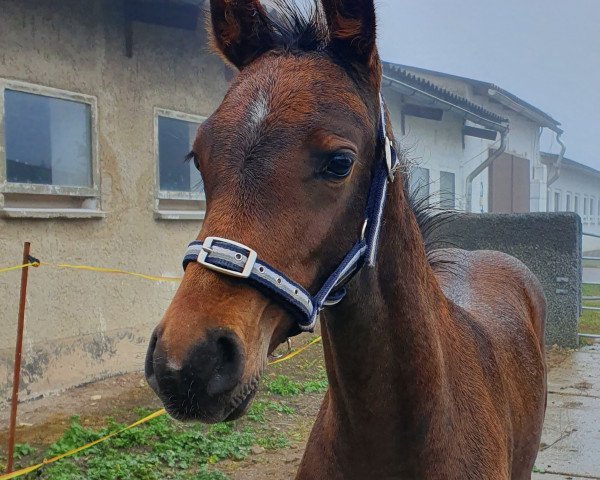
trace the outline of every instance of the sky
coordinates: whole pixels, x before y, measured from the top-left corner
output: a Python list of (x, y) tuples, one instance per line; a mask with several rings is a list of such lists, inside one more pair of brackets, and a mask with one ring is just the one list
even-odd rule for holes
[[(531, 103), (560, 122), (565, 132), (563, 139), (567, 146), (566, 157), (600, 170), (600, 0), (507, 0), (493, 2), (489, 0), (377, 0), (380, 55), (384, 60), (468, 77), (493, 83)], [(559, 149), (552, 135), (545, 134), (542, 141), (542, 150), (558, 153)]]

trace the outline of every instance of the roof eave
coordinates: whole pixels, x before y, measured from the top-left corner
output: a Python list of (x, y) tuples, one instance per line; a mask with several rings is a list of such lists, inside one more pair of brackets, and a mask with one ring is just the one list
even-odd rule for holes
[(418, 98), (420, 100), (431, 105), (435, 105), (446, 111), (452, 111), (462, 116), (468, 120), (474, 123), (499, 132), (504, 132), (508, 131), (508, 126), (496, 121), (487, 118), (481, 114), (459, 105), (454, 104), (450, 101), (435, 95), (423, 89), (418, 88), (413, 85), (387, 75), (383, 75), (383, 82), (395, 89), (401, 94), (408, 97)]

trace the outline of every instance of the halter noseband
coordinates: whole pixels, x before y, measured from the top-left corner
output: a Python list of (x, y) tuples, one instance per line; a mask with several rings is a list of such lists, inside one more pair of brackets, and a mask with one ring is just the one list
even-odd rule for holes
[(327, 279), (322, 287), (314, 296), (284, 274), (259, 259), (256, 251), (244, 245), (225, 238), (209, 237), (204, 240), (190, 243), (183, 261), (184, 271), (189, 263), (196, 262), (208, 269), (233, 277), (247, 280), (259, 289), (296, 313), (299, 331), (313, 331), (320, 312), (326, 307), (338, 304), (346, 294), (345, 286), (366, 262), (371, 268), (375, 263), (384, 207), (389, 183), (393, 182), (395, 173), (399, 165), (397, 154), (386, 132), (385, 105), (380, 94), (380, 103), (381, 115), (379, 131), (379, 137), (382, 156), (371, 183), (363, 230), (360, 238), (346, 255), (338, 267)]

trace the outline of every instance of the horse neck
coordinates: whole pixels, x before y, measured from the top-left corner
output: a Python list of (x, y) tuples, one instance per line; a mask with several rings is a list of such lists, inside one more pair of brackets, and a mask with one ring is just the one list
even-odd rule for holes
[(377, 454), (385, 455), (387, 446), (393, 449), (399, 446), (390, 441), (382, 448), (382, 435), (389, 434), (389, 438), (405, 438), (413, 430), (417, 432), (423, 429), (423, 406), (436, 402), (436, 395), (441, 389), (443, 362), (441, 356), (439, 329), (445, 315), (445, 300), (427, 260), (425, 249), (415, 216), (405, 197), (400, 181), (397, 180), (391, 189), (384, 214), (377, 264), (374, 268), (365, 267), (352, 283), (347, 300), (328, 313), (322, 324), (326, 363), (330, 383), (329, 404), (334, 414), (344, 418), (338, 427), (352, 430), (341, 435), (347, 439), (347, 433), (356, 439), (364, 450), (364, 445), (374, 445)]

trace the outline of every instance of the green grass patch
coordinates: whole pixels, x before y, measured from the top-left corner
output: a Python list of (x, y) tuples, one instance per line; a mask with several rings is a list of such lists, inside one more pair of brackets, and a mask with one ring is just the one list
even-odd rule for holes
[(267, 391), (273, 394), (281, 396), (293, 396), (297, 395), (301, 393), (301, 384), (284, 375), (278, 375), (272, 380), (268, 381), (265, 385)]
[(328, 383), (325, 371), (323, 367), (319, 367), (316, 374), (311, 378), (303, 382), (298, 382), (284, 375), (278, 375), (273, 379), (266, 383), (266, 388), (270, 393), (281, 396), (293, 396), (298, 395), (301, 393), (325, 393), (328, 387)]
[[(267, 412), (290, 415), (295, 411), (281, 402), (259, 401), (252, 407), (250, 414), (252, 422), (223, 423), (209, 426), (194, 424), (181, 424), (164, 415), (138, 427), (128, 430), (109, 440), (73, 456), (50, 465), (39, 471), (23, 477), (28, 480), (38, 479), (63, 480), (227, 480), (227, 476), (216, 467), (218, 463), (225, 460), (242, 460), (249, 455), (254, 445), (259, 445), (266, 449), (277, 449), (286, 447), (290, 444), (285, 434), (267, 423)], [(27, 464), (36, 463), (42, 459), (61, 454), (100, 438), (124, 427), (108, 417), (105, 428), (93, 429), (84, 426), (78, 417), (72, 417), (70, 425), (59, 440), (43, 451), (38, 452), (28, 444), (18, 444), (16, 450), (16, 459), (27, 457)], [(137, 413), (141, 419), (150, 412), (140, 409)]]
[[(579, 333), (600, 334), (600, 311), (595, 311), (583, 310), (579, 322)], [(593, 296), (600, 297), (600, 285), (596, 285), (582, 284), (582, 296)], [(600, 307), (600, 301), (583, 300), (583, 306)]]
[(268, 412), (275, 412), (281, 414), (290, 415), (296, 412), (293, 408), (281, 402), (256, 400), (251, 406), (246, 416), (251, 421), (262, 423), (266, 422)]

